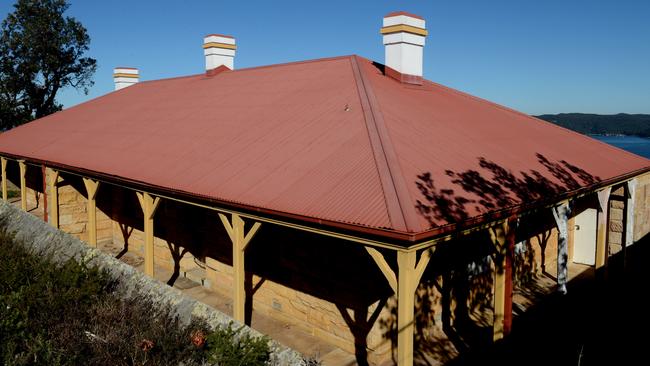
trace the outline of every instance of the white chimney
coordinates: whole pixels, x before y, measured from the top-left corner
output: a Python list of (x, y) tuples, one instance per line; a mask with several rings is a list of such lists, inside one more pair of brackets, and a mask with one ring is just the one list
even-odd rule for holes
[(423, 72), (423, 47), (425, 44), (425, 38), (428, 33), (425, 27), (425, 20), (419, 16), (404, 12), (395, 12), (387, 15), (383, 18), (383, 26), (381, 30), (385, 47), (385, 66), (393, 70), (386, 70), (386, 74), (396, 78), (403, 82), (421, 84)]
[(136, 68), (120, 67), (116, 67), (113, 74), (115, 85), (115, 91), (132, 85), (139, 81), (139, 70)]
[(223, 65), (227, 66), (229, 69), (234, 70), (234, 59), (236, 48), (235, 39), (231, 36), (216, 34), (211, 34), (204, 37), (204, 41), (203, 45), (206, 67), (206, 72), (209, 72)]

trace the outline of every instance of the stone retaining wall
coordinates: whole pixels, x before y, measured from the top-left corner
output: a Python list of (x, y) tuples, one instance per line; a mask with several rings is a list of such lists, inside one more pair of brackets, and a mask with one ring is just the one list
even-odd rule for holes
[[(184, 296), (180, 291), (154, 280), (126, 264), (96, 249), (91, 248), (73, 236), (53, 228), (36, 217), (20, 210), (2, 201), (0, 205), (0, 230), (13, 238), (15, 243), (38, 255), (44, 256), (56, 263), (63, 263), (72, 258), (78, 261), (83, 261), (92, 266), (97, 266), (105, 270), (115, 279), (119, 281), (118, 293), (125, 298), (130, 298), (138, 296), (145, 296), (162, 305), (169, 304), (176, 310), (182, 322), (186, 324), (194, 317), (204, 318), (211, 327), (228, 326), (231, 322), (237, 327), (242, 326), (226, 315), (200, 302)], [(304, 365), (303, 357), (298, 353), (274, 341), (270, 341), (272, 365)], [(244, 325), (243, 333), (258, 337), (262, 337), (260, 333)]]

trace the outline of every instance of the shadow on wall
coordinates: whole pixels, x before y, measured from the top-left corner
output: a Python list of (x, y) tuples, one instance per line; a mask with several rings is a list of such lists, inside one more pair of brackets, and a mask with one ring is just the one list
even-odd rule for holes
[[(361, 246), (330, 238), (271, 225), (263, 225), (247, 250), (246, 260), (247, 320), (255, 303), (254, 293), (264, 287), (264, 281), (268, 280), (334, 304), (342, 320), (350, 329), (354, 341), (358, 365), (368, 365), (368, 334), (377, 323), (386, 339), (395, 340), (397, 305), (386, 279), (368, 254)], [(448, 361), (489, 344), (492, 336), (492, 287), (496, 252), (486, 232), (477, 232), (441, 245), (433, 256), (416, 294), (416, 345), (418, 362), (424, 364), (432, 362), (432, 356), (439, 361)], [(417, 206), (421, 214), (433, 224), (443, 221), (453, 223), (470, 217), (470, 207), (479, 207), (482, 212), (511, 205), (519, 200), (530, 202), (599, 180), (567, 162), (552, 163), (538, 154), (538, 162), (562, 183), (556, 183), (544, 178), (538, 171), (522, 172), (520, 177), (483, 158), (478, 158), (481, 171), (445, 172), (461, 190), (476, 198), (467, 198), (451, 189), (437, 190), (430, 173), (421, 174), (416, 183), (423, 195)], [(210, 257), (228, 265), (232, 264), (231, 244), (216, 212), (164, 199), (156, 214), (154, 234), (167, 243), (174, 270), (168, 283), (172, 284), (178, 277), (181, 259), (189, 253), (200, 260)], [(104, 183), (98, 191), (97, 208), (119, 223), (125, 245), (118, 257), (129, 251), (134, 229), (143, 230), (143, 214), (134, 192)], [(524, 247), (532, 245), (527, 238), (541, 234), (553, 226), (551, 213), (541, 213), (521, 222), (518, 241), (524, 242)], [(535, 265), (531, 250), (522, 250), (515, 256), (513, 273), (516, 281), (523, 283), (529, 278)], [(287, 301), (281, 304), (280, 312), (305, 312), (305, 317), (311, 317), (310, 312), (327, 310)], [(69, 179), (68, 183), (85, 196), (85, 189), (81, 180)], [(392, 269), (397, 267), (394, 253), (383, 252)], [(263, 279), (253, 285), (252, 274)], [(384, 303), (387, 309), (388, 317), (381, 317)], [(538, 242), (547, 243), (547, 236)]]
[[(427, 360), (433, 357), (438, 362), (447, 362), (469, 349), (488, 343), (492, 333), (491, 326), (492, 302), (493, 264), (492, 257), (494, 250), (486, 232), (477, 232), (467, 237), (463, 237), (440, 245), (433, 255), (416, 293), (415, 308), (415, 337), (416, 363), (427, 364)], [(381, 320), (381, 325), (387, 338), (392, 339), (392, 344), (396, 346), (397, 330), (397, 303), (395, 298), (391, 298), (389, 303), (390, 317)]]
[[(255, 274), (263, 278), (336, 305), (332, 310), (318, 304), (298, 303), (292, 311), (305, 311), (304, 315), (313, 321), (322, 316), (317, 313), (337, 311), (342, 319), (342, 326), (347, 326), (353, 338), (357, 363), (361, 365), (368, 365), (368, 335), (379, 319), (385, 303), (392, 295), (392, 291), (384, 276), (363, 247), (344, 241), (270, 225), (263, 228), (263, 238), (248, 249), (246, 266)], [(340, 325), (330, 323), (326, 315), (323, 319), (322, 329), (336, 328)], [(291, 300), (281, 306), (294, 306)], [(396, 258), (388, 257), (389, 264)]]
[[(31, 194), (27, 194), (27, 208), (28, 212), (34, 211), (35, 209), (39, 208), (39, 204), (42, 198), (43, 184), (43, 176), (41, 167), (28, 164), (26, 166), (25, 182), (28, 189), (32, 190)], [(6, 170), (8, 181), (12, 183), (13, 187), (9, 184), (10, 191), (11, 193), (11, 188), (15, 188), (15, 196), (19, 198), (20, 196), (20, 172), (18, 163), (9, 159)]]
[[(493, 316), (493, 282), (496, 268), (494, 264), (500, 255), (492, 243), (487, 229), (452, 239), (448, 242), (439, 244), (416, 292), (415, 333), (416, 363), (426, 365), (438, 362), (462, 362), (466, 354), (475, 354), (491, 347)], [(537, 153), (538, 163), (556, 179), (550, 180), (538, 169), (516, 174), (483, 157), (478, 158), (480, 170), (444, 171), (458, 189), (437, 189), (430, 172), (421, 173), (415, 183), (422, 195), (416, 206), (421, 215), (433, 226), (457, 223), (478, 215), (488, 215), (492, 211), (507, 208), (521, 202), (546, 201), (564, 192), (596, 183), (601, 179), (591, 175), (582, 169), (566, 161), (552, 162), (542, 155)], [(541, 255), (541, 270), (546, 273), (544, 252), (551, 237), (551, 230), (555, 225), (551, 210), (541, 210), (520, 218), (515, 238), (516, 246), (513, 253), (513, 280), (516, 287), (532, 286), (537, 266), (533, 242), (537, 243)], [(380, 321), (385, 335), (396, 346), (397, 305), (392, 297), (388, 305), (391, 316)], [(526, 291), (542, 293), (529, 287)]]
[(513, 333), (500, 344), (469, 354), (456, 364), (469, 365), (529, 365), (533, 366), (560, 365), (577, 365), (586, 366), (611, 364), (616, 365), (632, 365), (642, 363), (647, 357), (647, 337), (643, 336), (650, 327), (650, 319), (647, 315), (647, 304), (645, 289), (650, 278), (647, 262), (650, 257), (650, 234), (646, 236), (627, 249), (625, 267), (621, 252), (609, 258), (609, 266), (600, 270), (599, 276), (595, 276), (593, 269), (570, 281), (568, 295), (548, 295), (514, 320)]
[[(360, 365), (367, 364), (368, 350), (367, 338), (392, 292), (383, 275), (363, 247), (344, 241), (272, 225), (263, 225), (247, 249), (245, 258), (246, 320), (250, 324), (253, 305), (257, 307), (255, 293), (264, 287), (268, 280), (335, 305), (331, 309), (318, 304), (278, 295), (277, 311), (293, 317), (295, 315), (315, 319), (318, 311), (338, 313), (341, 325), (349, 327)], [(173, 266), (173, 272), (167, 283), (172, 285), (179, 276), (181, 259), (189, 253), (200, 260), (210, 257), (228, 266), (232, 266), (232, 245), (217, 213), (206, 209), (164, 199), (156, 212), (154, 224), (155, 237), (165, 240)], [(118, 256), (124, 255), (132, 245), (134, 230), (143, 231), (143, 214), (134, 192), (108, 184), (102, 184), (97, 197), (97, 208), (119, 223), (119, 232), (124, 242), (124, 247)], [(337, 318), (332, 313), (322, 316), (322, 329), (337, 328), (337, 324), (330, 324), (330, 319)], [(73, 183), (76, 190), (84, 194), (83, 185)], [(226, 288), (228, 280), (224, 278), (224, 283), (215, 286)], [(259, 276), (262, 280), (254, 283), (253, 275)], [(252, 223), (248, 220), (246, 226), (246, 232)]]

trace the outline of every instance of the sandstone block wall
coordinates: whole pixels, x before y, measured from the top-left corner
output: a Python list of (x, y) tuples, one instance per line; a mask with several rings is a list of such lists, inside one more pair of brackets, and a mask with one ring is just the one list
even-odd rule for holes
[[(625, 187), (621, 186), (614, 188), (611, 193), (609, 203), (608, 242), (609, 256), (614, 255), (618, 253), (622, 250), (625, 239), (625, 224), (628, 194)], [(636, 178), (637, 182), (635, 191), (634, 202), (634, 218), (633, 241), (639, 240), (650, 232), (650, 174), (644, 174)]]
[[(60, 174), (58, 186), (59, 212), (59, 226), (61, 230), (73, 235), (83, 241), (88, 241), (88, 216), (86, 192), (81, 177), (64, 174)], [(97, 237), (98, 244), (112, 238), (112, 224), (110, 218), (105, 211), (98, 209), (96, 213)], [(100, 184), (98, 192), (98, 198), (105, 187)], [(52, 212), (50, 207), (48, 207), (50, 213)]]
[[(396, 324), (395, 311), (397, 303), (383, 276), (367, 253), (358, 246), (312, 235), (264, 225), (248, 249), (246, 267), (255, 292), (251, 299), (256, 311), (283, 321), (289, 322), (353, 354), (360, 335), (366, 341), (362, 347), (369, 349), (368, 359), (375, 364), (391, 358), (391, 333)], [(167, 201), (163, 201), (155, 217), (155, 265), (171, 270), (178, 265), (181, 276), (185, 276), (229, 297), (232, 291), (231, 245), (216, 212)], [(420, 313), (431, 322), (422, 324), (428, 335), (442, 341), (447, 340), (441, 322), (444, 306), (457, 309), (455, 317), (462, 317), (461, 313), (483, 327), (488, 327), (491, 320), (493, 264), (490, 259), (490, 248), (464, 261), (458, 262), (455, 271), (465, 271), (476, 262), (483, 269), (475, 270), (464, 279), (459, 276), (445, 280), (444, 271), (452, 268), (437, 268), (433, 263), (426, 282), (418, 290), (421, 294)], [(103, 184), (98, 192), (98, 232), (98, 239), (106, 236), (107, 222), (112, 242), (140, 256), (144, 257), (144, 236), (142, 230), (142, 214), (134, 192)], [(82, 239), (86, 239), (87, 205), (82, 182), (74, 177), (63, 177), (59, 192), (60, 221), (62, 229)], [(525, 239), (535, 258), (531, 270), (540, 273), (544, 265), (554, 265), (557, 253), (557, 233), (549, 211), (541, 217), (530, 217), (529, 222), (545, 221), (544, 229), (534, 228)], [(447, 289), (450, 300), (447, 306), (442, 303), (443, 294), (433, 284), (435, 280), (457, 289)], [(372, 324), (364, 322), (376, 311), (380, 312)], [(364, 279), (369, 282), (355, 283), (350, 279)], [(489, 248), (484, 242), (480, 247)], [(477, 244), (467, 242), (470, 247)]]
[(608, 211), (609, 209), (609, 217), (607, 238), (608, 244), (608, 257), (618, 253), (622, 250), (624, 241), (625, 225), (624, 219), (625, 215), (627, 196), (625, 187), (617, 187), (611, 191)]
[[(265, 224), (247, 249), (246, 264), (249, 290), (255, 289), (251, 300), (256, 311), (280, 320), (292, 323), (351, 353), (363, 338), (372, 363), (389, 359), (391, 348), (391, 331), (395, 325), (395, 299), (383, 276), (367, 253), (358, 245)], [(163, 201), (155, 216), (155, 265), (173, 271), (176, 267), (180, 274), (230, 298), (232, 289), (231, 244), (216, 212), (170, 201)], [(464, 313), (482, 327), (490, 327), (491, 315), (493, 266), (489, 244), (477, 237), (462, 243), (452, 243), (445, 247), (469, 248), (465, 250), (439, 249), (418, 290), (421, 321), (427, 329), (423, 334), (445, 342), (446, 336), (441, 323), (444, 312)], [(135, 192), (103, 183), (98, 192), (98, 242), (108, 241), (142, 257), (144, 253), (143, 217)], [(545, 270), (554, 275), (557, 259), (557, 231), (550, 209), (522, 218), (517, 241), (523, 244), (525, 260), (518, 270), (538, 274)], [(59, 205), (61, 229), (85, 240), (87, 236), (87, 217), (85, 191), (81, 178), (62, 176), (59, 191)], [(636, 194), (635, 235), (636, 240), (650, 231), (650, 174), (639, 178)], [(622, 224), (622, 207), (613, 199), (610, 203), (610, 241), (615, 249), (616, 235)], [(569, 253), (571, 257), (574, 225), (569, 221)], [(365, 322), (378, 308), (379, 315), (373, 323)], [(36, 175), (32, 185), (38, 190)]]
[[(324, 291), (333, 297), (340, 282), (328, 283), (325, 290), (315, 288), (307, 278), (328, 278), (337, 276), (330, 273), (328, 268), (317, 274), (302, 273), (301, 268), (313, 268), (313, 261), (319, 261), (322, 257), (301, 253), (300, 247), (308, 247), (320, 242), (334, 263), (339, 259), (335, 249), (328, 249), (331, 245), (311, 235), (294, 235), (285, 230), (263, 225), (247, 249), (246, 258), (247, 275), (254, 285), (255, 291), (251, 301), (256, 311), (297, 326), (351, 353), (355, 352), (355, 337), (335, 301), (323, 299), (308, 293)], [(172, 271), (178, 266), (179, 274), (227, 297), (232, 296), (231, 243), (216, 212), (163, 199), (154, 218), (154, 259), (156, 266)], [(144, 234), (142, 230), (142, 213), (134, 192), (111, 186), (110, 193), (106, 189), (98, 195), (111, 195), (112, 240), (114, 244), (142, 257), (144, 256)], [(367, 330), (367, 347), (371, 348), (370, 360), (379, 362), (390, 356), (390, 342), (385, 341), (384, 330), (379, 326)], [(351, 277), (363, 277), (353, 264), (345, 267)], [(355, 247), (369, 266), (375, 266), (371, 259), (363, 249)], [(385, 282), (384, 276), (377, 272), (377, 281)], [(324, 265), (336, 272), (336, 266)], [(283, 251), (282, 245), (292, 248)], [(374, 306), (372, 302), (367, 304), (366, 308)], [(344, 282), (344, 278), (337, 280)]]
[(637, 182), (635, 198), (635, 207), (634, 230), (634, 239), (635, 241), (639, 240), (650, 233), (650, 173), (637, 177)]

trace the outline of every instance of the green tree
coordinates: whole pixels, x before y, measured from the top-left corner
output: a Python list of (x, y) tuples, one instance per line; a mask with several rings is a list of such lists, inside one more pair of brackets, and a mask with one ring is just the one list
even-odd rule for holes
[(5, 130), (52, 113), (61, 110), (62, 106), (56, 102), (56, 95), (62, 88), (73, 87), (88, 93), (88, 88), (93, 85), (92, 77), (96, 69), (96, 60), (84, 55), (89, 48), (90, 39), (85, 28), (74, 17), (63, 16), (69, 5), (66, 0), (18, 0), (13, 10), (2, 23), (0, 38), (0, 130)]

